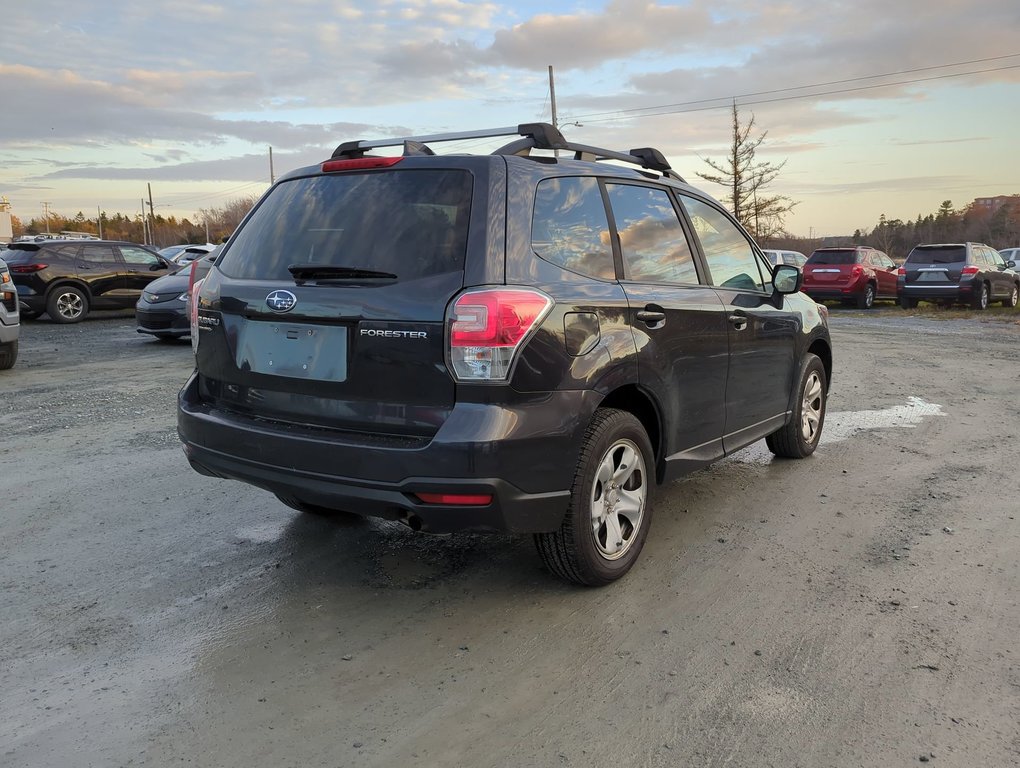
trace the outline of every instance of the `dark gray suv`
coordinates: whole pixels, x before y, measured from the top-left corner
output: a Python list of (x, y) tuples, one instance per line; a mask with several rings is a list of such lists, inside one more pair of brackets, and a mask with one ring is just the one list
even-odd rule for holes
[[(266, 489), (295, 509), (393, 518), (425, 532), (498, 531), (532, 533), (546, 566), (562, 578), (589, 585), (608, 584), (632, 567), (649, 532), (653, 487), (764, 438), (779, 456), (811, 455), (822, 430), (832, 359), (825, 309), (799, 292), (800, 271), (791, 265), (772, 268), (753, 241), (716, 201), (683, 182), (656, 149), (616, 151), (570, 143), (550, 124), (533, 124), (504, 129), (343, 144), (322, 164), (294, 171), (276, 183), (242, 222), (208, 275), (193, 291), (191, 306), (196, 369), (179, 396), (178, 429), (192, 467), (205, 475), (238, 479)], [(490, 155), (437, 155), (431, 147), (444, 141), (504, 135), (517, 137)], [(401, 156), (373, 156), (369, 149), (403, 145)]]
[(969, 243), (916, 245), (898, 271), (898, 293), (901, 306), (906, 309), (915, 308), (922, 299), (942, 304), (963, 303), (984, 311), (992, 301), (1001, 301), (1006, 308), (1016, 307), (1020, 298), (1020, 274), (1013, 270), (1016, 265), (1013, 261), (1005, 261), (999, 252), (983, 244)]

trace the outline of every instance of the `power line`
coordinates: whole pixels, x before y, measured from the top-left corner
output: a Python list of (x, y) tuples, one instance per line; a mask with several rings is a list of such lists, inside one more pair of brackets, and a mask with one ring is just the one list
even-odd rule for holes
[[(900, 71), (777, 89), (668, 104), (571, 116), (565, 120), (575, 121), (584, 119), (588, 123), (613, 121), (634, 113), (652, 113), (638, 116), (650, 116), (717, 109), (730, 107), (733, 101), (755, 96), (769, 95), (813, 88), (823, 88), (828, 86), (930, 70), (1017, 57), (1020, 53), (1004, 56)], [(1020, 64), (955, 73), (950, 73), (924, 78), (915, 78), (893, 82), (788, 96), (772, 99), (762, 99), (740, 102), (750, 105), (861, 91), (972, 75), (1020, 68)], [(673, 109), (683, 107), (693, 107), (700, 104), (708, 104), (712, 106), (690, 109)], [(727, 104), (715, 104), (724, 100)], [(604, 119), (603, 115), (613, 115)]]

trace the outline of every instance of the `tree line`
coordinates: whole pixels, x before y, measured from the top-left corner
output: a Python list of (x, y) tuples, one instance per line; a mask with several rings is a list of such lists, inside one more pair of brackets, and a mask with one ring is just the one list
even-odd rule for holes
[(147, 242), (158, 248), (181, 243), (217, 243), (229, 236), (257, 201), (257, 196), (246, 196), (231, 200), (222, 206), (199, 210), (192, 218), (181, 218), (159, 214), (144, 220), (141, 214), (129, 216), (119, 213), (108, 215), (105, 211), (90, 219), (81, 211), (71, 218), (54, 212), (49, 213), (48, 220), (43, 216), (34, 217), (26, 222), (12, 215), (12, 228), (15, 237), (69, 231), (92, 234), (110, 240), (119, 240), (140, 243)]

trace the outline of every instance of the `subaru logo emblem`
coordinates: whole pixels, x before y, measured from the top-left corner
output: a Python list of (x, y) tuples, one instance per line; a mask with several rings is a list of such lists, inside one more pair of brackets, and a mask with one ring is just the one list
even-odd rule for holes
[(265, 300), (267, 305), (272, 311), (282, 313), (287, 312), (294, 308), (297, 302), (296, 296), (291, 292), (284, 290), (275, 290), (268, 295)]

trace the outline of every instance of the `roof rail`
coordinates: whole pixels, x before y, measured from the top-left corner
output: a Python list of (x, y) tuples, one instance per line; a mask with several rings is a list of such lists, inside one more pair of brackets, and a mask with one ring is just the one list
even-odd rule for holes
[(517, 126), (479, 130), (373, 140), (358, 140), (341, 143), (332, 154), (332, 159), (351, 158), (363, 158), (367, 150), (381, 147), (404, 146), (404, 155), (419, 155), (432, 153), (426, 143), (509, 136), (523, 137), (496, 150), (491, 154), (528, 156), (531, 149), (572, 151), (576, 160), (597, 161), (611, 159), (633, 164), (680, 181), (685, 181), (670, 166), (663, 154), (657, 149), (647, 147), (632, 149), (627, 153), (596, 147), (568, 142), (556, 127), (548, 123), (521, 123)]

